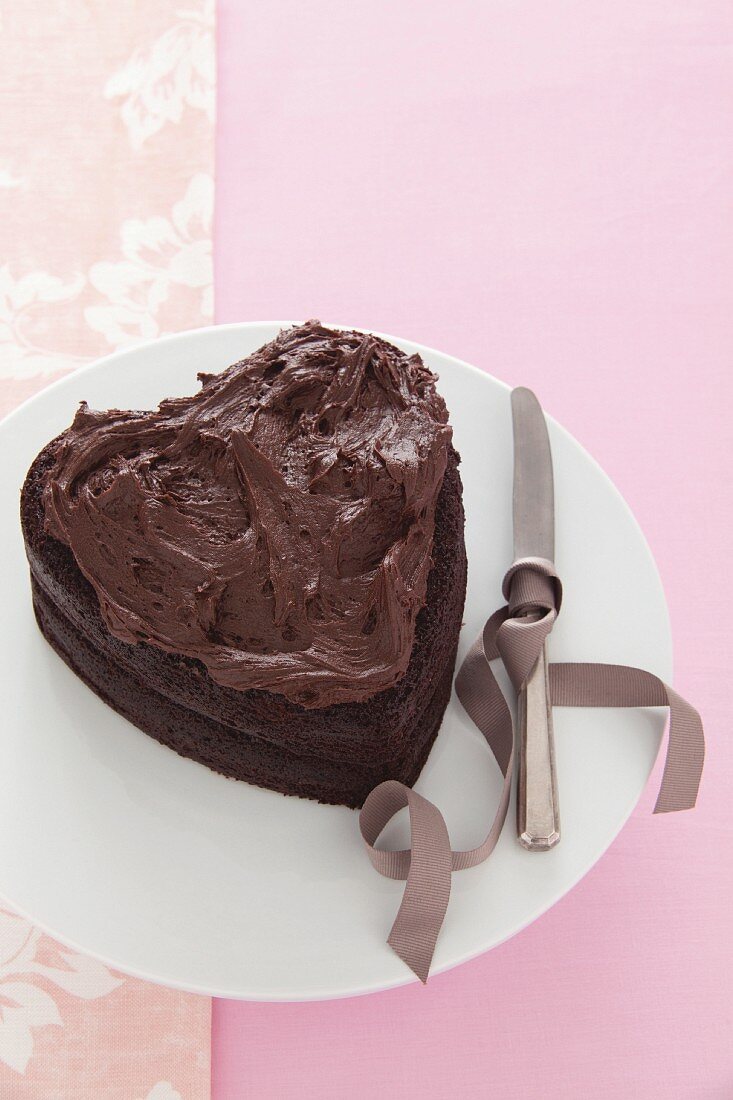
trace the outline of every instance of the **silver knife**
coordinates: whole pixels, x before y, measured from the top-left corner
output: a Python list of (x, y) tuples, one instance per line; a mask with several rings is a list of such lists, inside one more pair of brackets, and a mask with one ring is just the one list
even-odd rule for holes
[[(519, 748), (519, 767), (517, 821), (519, 842), (531, 851), (548, 851), (560, 841), (560, 827), (551, 705), (549, 701), (547, 642), (542, 653), (518, 698)], [(514, 553), (515, 559), (529, 556), (554, 560), (554, 491), (551, 452), (545, 419), (540, 405), (532, 391), (522, 387), (513, 390), (511, 396), (514, 438), (514, 478), (513, 501)]]

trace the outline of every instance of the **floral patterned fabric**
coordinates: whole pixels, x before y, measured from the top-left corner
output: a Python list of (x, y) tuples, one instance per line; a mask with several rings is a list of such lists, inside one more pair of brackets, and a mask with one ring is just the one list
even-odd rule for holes
[[(125, 0), (111, 5), (83, 0), (34, 0), (13, 4), (0, 2), (0, 413), (79, 365), (134, 342), (212, 321), (213, 124), (215, 101), (214, 0)], [(60, 945), (8, 908), (0, 908), (0, 1095), (25, 1100), (87, 1100), (201, 1100), (209, 1096), (210, 1000), (131, 979)]]
[(210, 322), (213, 313), (211, 243), (213, 199), (214, 9), (208, 0), (181, 8), (172, 0), (89, 5), (81, 0), (32, 0), (22, 5), (0, 4), (0, 64), (3, 105), (0, 120), (0, 376), (4, 411), (48, 380), (91, 359), (138, 340)]

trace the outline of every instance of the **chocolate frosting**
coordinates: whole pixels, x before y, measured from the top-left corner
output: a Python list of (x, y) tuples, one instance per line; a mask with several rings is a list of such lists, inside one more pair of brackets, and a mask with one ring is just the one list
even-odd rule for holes
[(310, 708), (366, 698), (394, 684), (407, 669), (431, 563), (435, 511), (451, 436), (445, 405), (435, 389), (435, 378), (420, 360), (371, 335), (329, 330), (314, 321), (282, 332), (274, 341), (218, 375), (198, 375), (203, 387), (195, 396), (162, 402), (156, 412), (94, 411), (82, 403), (70, 428), (59, 438), (44, 493), (47, 532), (69, 545), (80, 568), (96, 590), (105, 622), (114, 635), (130, 644), (141, 641), (202, 661), (216, 683), (240, 690), (264, 688)]

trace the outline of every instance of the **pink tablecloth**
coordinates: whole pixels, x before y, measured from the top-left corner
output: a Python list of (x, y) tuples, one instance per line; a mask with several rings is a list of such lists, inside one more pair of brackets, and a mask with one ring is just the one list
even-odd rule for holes
[[(91, 4), (86, 0), (26, 0), (0, 6), (0, 417), (32, 393), (92, 359), (158, 334), (211, 323), (211, 239), (214, 145), (214, 7), (205, 0), (192, 0), (188, 12), (175, 0), (129, 0), (116, 4)], [(2, 903), (0, 907), (0, 1099), (13, 1100), (203, 1100), (209, 1096), (210, 999), (166, 989), (120, 974), (88, 956), (61, 946)], [(4, 849), (20, 842), (20, 828), (3, 830), (0, 842)], [(10, 686), (11, 668), (1, 674)]]
[(215, 1003), (213, 1099), (519, 1096), (526, 1100), (727, 1100), (733, 1096), (733, 868), (728, 786), (733, 776), (728, 626), (733, 608), (720, 578), (732, 541), (729, 410), (733, 337), (729, 106), (733, 92), (733, 9), (722, 0), (567, 0), (557, 3), (402, 0), (288, 0), (246, 5), (224, 0), (219, 5), (219, 113), (215, 258), (218, 320), (320, 317), (405, 335), (463, 357), (508, 381), (535, 387), (547, 408), (583, 442), (616, 481), (646, 531), (666, 585), (676, 645), (676, 684), (704, 711), (710, 761), (697, 811), (652, 819), (654, 783), (612, 850), (567, 899), (513, 941), (427, 985), (345, 1002), (295, 1006)]

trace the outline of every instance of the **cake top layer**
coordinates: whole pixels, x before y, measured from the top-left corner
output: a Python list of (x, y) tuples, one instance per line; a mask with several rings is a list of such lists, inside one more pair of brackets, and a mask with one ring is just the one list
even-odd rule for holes
[(432, 549), (436, 503), (446, 465), (451, 432), (444, 403), (422, 361), (371, 335), (330, 330), (314, 321), (290, 330), (221, 374), (199, 376), (203, 387), (194, 397), (163, 401), (156, 412), (94, 411), (82, 403), (70, 428), (59, 438), (43, 493), (47, 531), (70, 547), (82, 572), (95, 588), (104, 620), (112, 633), (128, 643), (144, 642), (202, 661), (216, 683), (236, 689), (267, 689), (309, 708), (365, 699), (394, 684), (405, 673), (413, 646), (416, 616), (424, 603)]

